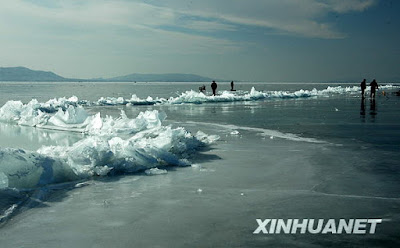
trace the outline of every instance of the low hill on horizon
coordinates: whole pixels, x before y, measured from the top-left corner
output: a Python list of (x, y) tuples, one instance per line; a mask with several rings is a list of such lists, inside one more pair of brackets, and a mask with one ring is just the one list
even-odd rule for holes
[(25, 67), (0, 67), (0, 81), (45, 81), (43, 82), (52, 81), (67, 81), (69, 80), (54, 73), (49, 71), (32, 70)]
[(208, 82), (217, 79), (213, 79), (193, 74), (181, 74), (177, 73), (159, 74), (140, 74), (136, 73), (123, 76), (108, 78), (80, 79), (66, 78), (49, 71), (34, 70), (24, 67), (0, 67), (0, 81), (19, 81), (26, 82), (24, 81), (39, 82), (39, 81), (46, 82), (68, 82), (66, 81), (75, 82), (79, 81), (86, 82), (102, 81), (105, 82), (172, 82)]
[[(0, 67), (0, 82), (43, 82), (120, 82), (210, 82), (214, 80), (218, 82), (230, 82), (231, 80), (218, 79), (206, 77), (194, 74), (169, 73), (163, 74), (143, 74), (135, 73), (123, 76), (107, 78), (95, 78), (87, 79), (65, 78), (51, 71), (33, 70), (20, 66), (18, 67)], [(318, 83), (357, 83), (361, 82), (361, 77), (359, 78), (329, 80), (321, 81)], [(400, 76), (382, 79), (380, 80), (377, 78), (378, 83), (400, 83)], [(247, 82), (242, 80), (232, 80), (238, 82)], [(265, 81), (263, 82), (267, 83), (270, 81)]]

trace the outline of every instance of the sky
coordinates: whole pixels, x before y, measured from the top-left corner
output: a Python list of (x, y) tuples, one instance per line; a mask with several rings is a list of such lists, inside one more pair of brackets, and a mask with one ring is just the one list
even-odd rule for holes
[(400, 1), (378, 0), (187, 0), (0, 0), (0, 67), (24, 66), (36, 70), (52, 71), (64, 77), (77, 78), (113, 77), (135, 73), (191, 73), (218, 79), (273, 82), (305, 82), (358, 80), (375, 78), (379, 81), (400, 80)]

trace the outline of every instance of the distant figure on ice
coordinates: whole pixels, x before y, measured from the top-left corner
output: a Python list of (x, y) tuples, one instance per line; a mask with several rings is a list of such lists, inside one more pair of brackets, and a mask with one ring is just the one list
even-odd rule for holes
[(199, 87), (199, 91), (203, 93), (206, 91), (206, 87), (207, 86), (203, 85)]
[(364, 92), (365, 94), (366, 85), (366, 79), (364, 79), (361, 83), (360, 87), (361, 85), (361, 93), (363, 99), (365, 96)]
[(375, 98), (376, 89), (378, 89), (378, 85), (375, 79), (370, 83), (371, 90), (370, 97), (373, 98), (371, 97)]
[(235, 91), (234, 88), (234, 82), (232, 80), (230, 86), (231, 84), (231, 91)]
[(211, 85), (211, 86), (213, 93), (214, 97), (216, 94), (217, 84), (214, 80)]

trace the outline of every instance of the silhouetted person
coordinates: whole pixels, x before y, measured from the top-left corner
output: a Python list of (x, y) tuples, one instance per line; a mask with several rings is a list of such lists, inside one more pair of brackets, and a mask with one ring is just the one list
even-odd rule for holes
[(366, 85), (366, 79), (365, 79), (361, 82), (360, 87), (361, 85), (361, 93), (363, 99), (365, 96), (364, 92), (365, 94)]
[(371, 97), (375, 98), (376, 89), (378, 89), (378, 85), (375, 79), (370, 83), (371, 90), (370, 97), (373, 98)]
[(213, 93), (214, 97), (216, 94), (217, 84), (214, 80), (211, 85), (211, 86)]
[(203, 93), (206, 91), (206, 87), (207, 86), (203, 85), (199, 87), (199, 91)]
[(234, 91), (234, 83), (235, 82), (231, 81), (231, 91)]

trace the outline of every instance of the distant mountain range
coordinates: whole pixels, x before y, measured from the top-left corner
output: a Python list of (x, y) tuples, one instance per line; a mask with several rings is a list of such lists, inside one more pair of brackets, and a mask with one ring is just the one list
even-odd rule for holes
[(67, 82), (65, 81), (74, 82), (80, 81), (87, 82), (99, 81), (112, 82), (208, 82), (214, 80), (210, 78), (192, 74), (134, 74), (129, 75), (110, 78), (79, 79), (69, 78), (65, 78), (54, 73), (48, 71), (32, 70), (25, 67), (0, 67), (0, 81), (12, 81), (51, 82)]
[(44, 71), (36, 71), (23, 67), (0, 67), (0, 81), (67, 81), (67, 79), (60, 76), (52, 72)]

